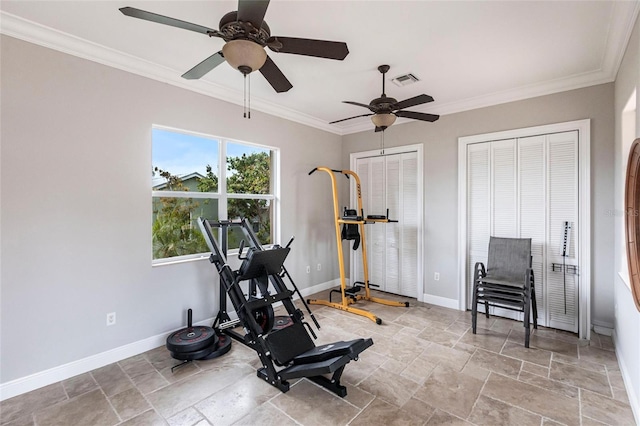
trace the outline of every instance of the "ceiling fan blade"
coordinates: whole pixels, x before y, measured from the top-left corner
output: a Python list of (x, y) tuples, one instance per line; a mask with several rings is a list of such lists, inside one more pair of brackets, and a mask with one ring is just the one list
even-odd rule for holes
[(275, 90), (276, 92), (281, 93), (290, 90), (293, 86), (286, 77), (268, 55), (265, 63), (260, 69), (260, 71), (265, 78), (271, 85)]
[(377, 112), (375, 108), (370, 105), (368, 105), (356, 102), (350, 101), (343, 101), (343, 103), (352, 104), (350, 105), (360, 106), (368, 109), (372, 111), (373, 112)]
[(269, 0), (239, 0), (238, 5), (238, 9), (237, 20), (244, 22), (250, 22), (256, 29), (260, 29), (262, 25), (266, 11), (269, 5)]
[(439, 115), (418, 112), (408, 111), (397, 111), (393, 113), (396, 115), (396, 116), (424, 121), (433, 122), (439, 119)]
[(422, 94), (417, 96), (398, 102), (392, 107), (392, 111), (398, 110), (410, 107), (427, 103), (432, 102), (434, 100), (430, 95)]
[(347, 118), (331, 122), (328, 124), (332, 124), (348, 120), (356, 118), (364, 117), (373, 115), (375, 114), (362, 114), (364, 115), (360, 115)]
[(286, 53), (303, 55), (329, 59), (342, 60), (347, 56), (349, 52), (346, 43), (342, 42), (329, 41), (286, 37), (275, 37), (274, 39), (283, 46), (269, 44), (269, 48), (274, 51), (281, 53)]
[(219, 65), (225, 61), (221, 51), (212, 55), (204, 60), (182, 75), (183, 78), (192, 80), (193, 79), (199, 79)]
[(127, 16), (145, 20), (158, 23), (175, 27), (192, 31), (209, 35), (211, 33), (218, 34), (218, 31), (207, 27), (172, 18), (138, 9), (131, 7), (124, 7), (119, 9), (123, 14)]

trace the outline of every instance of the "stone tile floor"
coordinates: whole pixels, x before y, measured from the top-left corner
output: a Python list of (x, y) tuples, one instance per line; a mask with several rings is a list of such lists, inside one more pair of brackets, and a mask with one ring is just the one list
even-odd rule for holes
[[(255, 352), (235, 341), (229, 354), (214, 360), (193, 362), (172, 372), (170, 368), (177, 363), (163, 346), (139, 355), (4, 401), (0, 405), (0, 424), (13, 426), (34, 425), (249, 425), (442, 425), (636, 425), (627, 397), (611, 339), (594, 333), (589, 346), (581, 346), (574, 334), (542, 328), (533, 333), (530, 349), (523, 348), (523, 323), (502, 319), (480, 317), (478, 335), (470, 331), (470, 314), (395, 296), (382, 296), (411, 302), (411, 308), (398, 308), (360, 301), (357, 306), (371, 311), (384, 320), (380, 326), (365, 318), (319, 305), (311, 307), (322, 328), (318, 332), (317, 344), (371, 336), (375, 344), (360, 355), (360, 360), (347, 364), (341, 381), (347, 385), (348, 395), (342, 399), (305, 379), (295, 381), (286, 394), (256, 378), (255, 370), (260, 366)], [(313, 297), (327, 299), (327, 291)]]

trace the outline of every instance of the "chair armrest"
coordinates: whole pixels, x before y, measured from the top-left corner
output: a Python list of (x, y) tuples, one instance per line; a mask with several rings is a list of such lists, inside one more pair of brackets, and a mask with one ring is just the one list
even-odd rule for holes
[(480, 279), (486, 276), (486, 272), (484, 264), (481, 262), (476, 262), (474, 268), (474, 283), (478, 281)]
[(532, 268), (528, 268), (526, 271), (525, 280), (525, 285), (528, 285), (529, 287), (534, 285), (534, 272)]

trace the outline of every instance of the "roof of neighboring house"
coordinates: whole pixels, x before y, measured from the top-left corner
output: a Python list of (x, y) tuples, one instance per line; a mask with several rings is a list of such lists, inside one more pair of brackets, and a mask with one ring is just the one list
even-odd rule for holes
[[(152, 190), (161, 190), (165, 188), (167, 184), (166, 179), (162, 177), (158, 176), (154, 176), (152, 179)], [(181, 181), (185, 182), (195, 178), (200, 179), (206, 177), (197, 172), (194, 172), (186, 174), (177, 176), (181, 179)]]

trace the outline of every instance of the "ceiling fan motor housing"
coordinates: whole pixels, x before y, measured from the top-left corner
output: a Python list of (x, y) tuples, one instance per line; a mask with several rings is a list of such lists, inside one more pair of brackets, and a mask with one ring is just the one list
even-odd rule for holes
[(370, 102), (373, 112), (385, 113), (390, 113), (392, 110), (392, 106), (398, 102), (395, 98), (383, 96), (375, 99)]
[(221, 33), (223, 40), (228, 41), (239, 39), (249, 40), (259, 44), (264, 47), (271, 35), (270, 33), (270, 29), (266, 21), (263, 21), (260, 28), (255, 28), (253, 24), (249, 22), (240, 21), (237, 19), (238, 11), (233, 11), (224, 15), (220, 21), (219, 28), (219, 33)]

